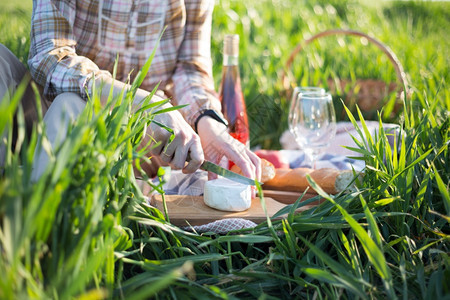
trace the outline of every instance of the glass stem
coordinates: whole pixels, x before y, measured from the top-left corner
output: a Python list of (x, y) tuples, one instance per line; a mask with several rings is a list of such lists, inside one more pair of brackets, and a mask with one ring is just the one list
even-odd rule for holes
[(320, 153), (320, 150), (316, 149), (306, 149), (305, 152), (309, 159), (311, 163), (311, 167), (312, 169), (316, 169), (316, 162), (318, 157)]

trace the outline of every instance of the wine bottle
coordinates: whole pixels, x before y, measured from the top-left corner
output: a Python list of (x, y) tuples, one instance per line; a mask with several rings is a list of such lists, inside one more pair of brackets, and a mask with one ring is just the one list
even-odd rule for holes
[(219, 97), (222, 107), (222, 112), (229, 124), (229, 131), (230, 135), (247, 146), (249, 146), (249, 133), (248, 120), (245, 102), (242, 92), (238, 63), (239, 51), (239, 35), (226, 35), (224, 40), (222, 77), (219, 92)]

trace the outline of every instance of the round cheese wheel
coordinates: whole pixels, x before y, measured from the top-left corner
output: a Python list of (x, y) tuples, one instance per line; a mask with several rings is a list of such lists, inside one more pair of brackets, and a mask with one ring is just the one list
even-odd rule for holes
[(207, 206), (220, 210), (227, 211), (244, 211), (251, 207), (251, 186), (249, 185), (241, 184), (225, 178), (218, 178), (218, 179), (207, 181), (204, 187), (204, 201)]

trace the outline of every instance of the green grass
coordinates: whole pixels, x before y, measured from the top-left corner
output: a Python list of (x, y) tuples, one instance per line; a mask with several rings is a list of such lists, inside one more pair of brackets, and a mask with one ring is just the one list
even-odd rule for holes
[(29, 37), (30, 35), (30, 26), (32, 5), (32, 1), (1, 1), (0, 6), (1, 11), (0, 18), (0, 42), (11, 50), (23, 63), (27, 64), (27, 58), (30, 45)]
[[(279, 148), (278, 139), (282, 131), (287, 128), (286, 114), (289, 100), (286, 96), (286, 90), (281, 84), (280, 75), (291, 52), (296, 45), (311, 36), (328, 29), (343, 28), (357, 30), (372, 36), (392, 49), (399, 59), (407, 74), (411, 88), (415, 91), (414, 104), (423, 100), (426, 94), (437, 98), (443, 108), (450, 109), (448, 90), (445, 86), (449, 78), (450, 42), (445, 38), (450, 18), (450, 7), (449, 3), (411, 2), (386, 2), (382, 5), (366, 5), (353, 1), (269, 1), (248, 1), (245, 5), (239, 1), (219, 1), (215, 11), (214, 19), (213, 50), (215, 67), (214, 72), (216, 81), (220, 81), (221, 59), (221, 44), (225, 33), (233, 32), (241, 35), (240, 61), (244, 92), (250, 116), (252, 145), (260, 145), (264, 148)], [(337, 37), (329, 36), (307, 46), (296, 58), (291, 69), (295, 79), (292, 85), (322, 85), (328, 89), (327, 78), (351, 79), (368, 78), (378, 79), (388, 82), (397, 82), (393, 67), (383, 52), (370, 43), (366, 45), (359, 38), (342, 36)], [(341, 108), (340, 97), (345, 98), (345, 91), (335, 94), (337, 108)], [(401, 117), (398, 112), (392, 116), (384, 118), (385, 121), (397, 122)], [(340, 118), (347, 119), (346, 114), (338, 114)]]
[[(292, 211), (308, 202), (298, 202), (280, 212), (289, 214), (285, 220), (268, 220), (252, 230), (223, 235), (188, 233), (166, 222), (163, 213), (144, 204), (144, 198), (136, 184), (132, 166), (143, 160), (143, 150), (135, 147), (159, 107), (149, 107), (153, 114), (131, 113), (132, 93), (127, 93), (122, 100), (112, 99), (107, 109), (100, 109), (95, 95), (80, 120), (71, 128), (68, 139), (55, 153), (48, 170), (36, 184), (30, 184), (30, 169), (36, 143), (46, 143), (34, 135), (29, 139), (20, 139), (14, 153), (10, 153), (0, 185), (0, 299), (42, 298), (61, 299), (81, 298), (92, 299), (114, 298), (122, 299), (165, 298), (195, 299), (204, 298), (284, 298), (441, 299), (450, 298), (449, 245), (450, 198), (449, 191), (449, 121), (450, 99), (448, 88), (449, 42), (445, 35), (450, 22), (450, 5), (442, 2), (388, 2), (378, 5), (341, 1), (265, 1), (217, 1), (214, 17), (213, 53), (215, 80), (220, 81), (221, 43), (224, 33), (235, 32), (241, 34), (241, 70), (254, 144), (277, 149), (279, 135), (285, 128), (288, 99), (278, 77), (291, 50), (308, 36), (329, 28), (344, 27), (369, 33), (390, 47), (398, 56), (408, 75), (413, 94), (405, 100), (400, 112), (380, 118), (401, 124), (401, 133), (392, 149), (386, 138), (391, 134), (381, 129), (376, 137), (367, 136), (365, 125), (357, 128), (362, 141), (354, 150), (361, 153), (366, 164), (364, 180), (353, 193), (330, 196), (316, 188), (327, 201), (297, 215)], [(352, 37), (340, 39), (331, 37), (309, 46), (296, 61), (292, 71), (299, 83), (313, 85), (330, 76), (342, 78), (372, 78), (395, 81), (395, 72), (380, 50)], [(0, 42), (7, 45), (25, 62), (30, 3), (12, 4), (1, 2)], [(1, 106), (0, 133), (9, 124), (15, 104)], [(364, 117), (355, 107), (349, 107), (341, 117), (353, 122)], [(336, 99), (345, 98), (345, 93), (337, 93)], [(40, 122), (35, 132), (43, 130)], [(20, 138), (24, 129), (22, 124), (19, 131)]]

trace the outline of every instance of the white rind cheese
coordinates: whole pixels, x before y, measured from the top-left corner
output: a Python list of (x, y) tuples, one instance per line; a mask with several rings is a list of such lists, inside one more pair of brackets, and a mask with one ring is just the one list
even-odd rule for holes
[(251, 205), (251, 186), (249, 185), (242, 184), (223, 178), (213, 180), (205, 182), (204, 191), (204, 201), (207, 206), (220, 210), (227, 211), (243, 211), (248, 209)]

